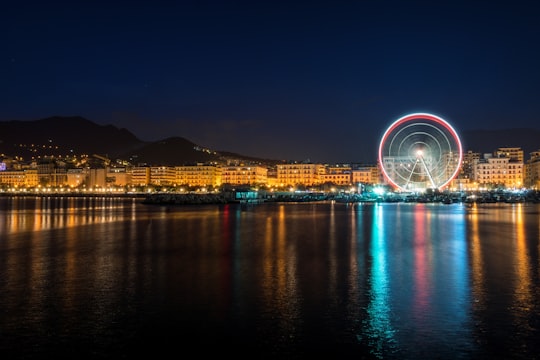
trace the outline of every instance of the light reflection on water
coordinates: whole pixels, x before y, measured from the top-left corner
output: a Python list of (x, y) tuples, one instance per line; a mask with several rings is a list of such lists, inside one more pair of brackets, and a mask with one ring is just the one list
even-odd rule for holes
[(317, 203), (241, 205), (216, 205), (168, 207), (143, 205), (136, 199), (106, 198), (0, 198), (0, 335), (0, 351), (8, 355), (75, 355), (83, 350), (97, 357), (124, 356), (181, 347), (209, 354), (218, 346), (221, 352), (283, 359), (319, 355), (350, 356), (379, 359), (416, 359), (535, 358), (540, 350), (537, 341), (540, 325), (540, 284), (539, 204), (462, 205), (422, 204), (359, 204)]
[(376, 207), (373, 217), (370, 255), (371, 261), (370, 286), (367, 290), (371, 297), (363, 327), (359, 339), (367, 338), (372, 354), (379, 358), (424, 358), (434, 354), (444, 354), (440, 357), (465, 358), (475, 349), (467, 321), (469, 315), (467, 249), (463, 207), (449, 213), (450, 208), (436, 209), (431, 205), (421, 204), (400, 206), (381, 204)]
[[(368, 345), (374, 355), (382, 358), (388, 348), (392, 349), (395, 345), (395, 330), (391, 321), (390, 290), (387, 259), (388, 259), (386, 245), (389, 236), (386, 234), (385, 221), (383, 214), (383, 206), (377, 206), (373, 216), (372, 229), (373, 235), (371, 241), (370, 256), (371, 260), (370, 279), (369, 277), (370, 288), (369, 292), (370, 300), (367, 310), (367, 317), (363, 320), (365, 326), (362, 330), (363, 334), (368, 337)], [(360, 333), (357, 338), (362, 341), (363, 337)]]

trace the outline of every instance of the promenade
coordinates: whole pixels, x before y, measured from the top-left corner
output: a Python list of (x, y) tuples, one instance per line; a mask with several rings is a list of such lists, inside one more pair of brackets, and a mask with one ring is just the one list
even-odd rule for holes
[(104, 192), (79, 191), (59, 192), (9, 191), (0, 192), (0, 196), (7, 197), (45, 197), (49, 198), (66, 197), (112, 197), (135, 198), (140, 199), (143, 204), (168, 205), (224, 204), (231, 203), (310, 202), (331, 201), (342, 203), (372, 203), (377, 202), (392, 203), (396, 202), (415, 203), (442, 203), (446, 204), (457, 203), (540, 203), (540, 192), (536, 190), (513, 191), (509, 190), (488, 191), (437, 192), (411, 193), (389, 192), (382, 194), (376, 194), (372, 192), (358, 193), (305, 191), (280, 192), (242, 190), (240, 191), (226, 191), (206, 193), (202, 192)]

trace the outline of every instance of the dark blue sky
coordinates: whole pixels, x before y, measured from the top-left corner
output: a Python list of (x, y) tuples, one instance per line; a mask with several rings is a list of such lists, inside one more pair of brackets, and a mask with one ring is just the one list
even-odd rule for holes
[(533, 1), (447, 1), (156, 1), (89, 1), (55, 2), (21, 1), (1, 6), (0, 120), (33, 120), (55, 115), (79, 115), (100, 124), (111, 124), (128, 129), (143, 140), (157, 140), (172, 136), (182, 136), (202, 146), (261, 157), (320, 162), (375, 162), (379, 139), (390, 124), (401, 116), (415, 112), (430, 112), (447, 120), (458, 131), (486, 128), (540, 127), (540, 15)]

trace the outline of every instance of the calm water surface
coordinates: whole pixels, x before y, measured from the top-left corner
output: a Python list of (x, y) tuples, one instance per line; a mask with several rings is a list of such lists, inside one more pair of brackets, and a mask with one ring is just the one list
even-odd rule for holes
[(140, 199), (112, 198), (64, 198), (0, 197), (0, 352), (3, 358), (129, 358), (140, 355), (185, 357), (191, 353), (201, 356), (244, 356), (259, 359), (296, 359), (324, 356), (328, 358), (386, 359), (540, 359), (540, 204), (496, 204), (469, 206), (462, 204), (344, 204), (327, 202), (244, 205), (205, 205), (168, 207), (141, 204)]

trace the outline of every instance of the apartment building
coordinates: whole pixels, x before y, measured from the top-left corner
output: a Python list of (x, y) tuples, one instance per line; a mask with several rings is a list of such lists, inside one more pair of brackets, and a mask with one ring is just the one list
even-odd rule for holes
[(14, 170), (10, 171), (4, 170), (5, 171), (0, 171), (0, 184), (5, 185), (11, 187), (25, 187), (26, 183), (26, 180), (25, 171), (19, 170)]
[(381, 172), (379, 166), (359, 166), (361, 167), (356, 167), (351, 170), (351, 175), (352, 183), (355, 184), (361, 183), (362, 184), (379, 184), (381, 181)]
[(540, 190), (540, 150), (530, 153), (530, 158), (524, 166), (524, 186), (531, 189)]
[(146, 166), (136, 166), (138, 167), (133, 167), (131, 171), (131, 185), (136, 186), (146, 186), (150, 184), (150, 179), (151, 171), (150, 167)]
[(150, 178), (149, 180), (150, 184), (158, 186), (170, 186), (176, 184), (176, 171), (174, 167), (168, 166), (151, 166), (150, 169)]
[(352, 170), (351, 166), (343, 165), (345, 166), (340, 166), (334, 165), (336, 166), (327, 166), (325, 173), (320, 176), (321, 183), (331, 183), (337, 185), (352, 185)]
[(482, 155), (478, 152), (474, 152), (469, 150), (463, 154), (463, 158), (459, 175), (459, 179), (463, 179), (467, 181), (471, 181), (474, 177), (474, 169), (475, 163), (479, 161)]
[(325, 167), (323, 164), (303, 163), (294, 163), (290, 164), (281, 164), (276, 166), (276, 174), (277, 186), (295, 186), (300, 184), (310, 186), (322, 183), (322, 177), (325, 173)]
[(222, 168), (214, 165), (196, 164), (198, 165), (186, 166), (175, 166), (175, 180), (178, 185), (185, 185), (193, 187), (202, 186), (220, 186), (222, 182)]
[(125, 167), (114, 167), (110, 168), (107, 168), (106, 181), (108, 185), (117, 186), (124, 186), (131, 185), (131, 179), (132, 173)]
[(88, 173), (84, 170), (86, 169), (78, 168), (74, 168), (76, 169), (68, 169), (66, 174), (67, 182), (66, 180), (66, 185), (70, 187), (76, 188), (83, 185), (83, 184), (87, 184)]
[(251, 185), (266, 184), (267, 178), (267, 174), (268, 170), (266, 167), (258, 166), (227, 166), (222, 168), (222, 172), (221, 176), (222, 184), (241, 185)]
[(509, 157), (497, 157), (486, 154), (474, 164), (474, 180), (479, 186), (486, 185), (497, 185), (504, 186), (508, 188), (519, 188), (523, 186), (523, 163), (511, 160)]

